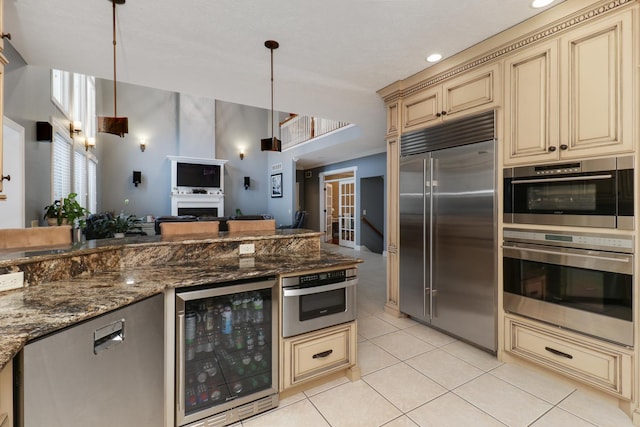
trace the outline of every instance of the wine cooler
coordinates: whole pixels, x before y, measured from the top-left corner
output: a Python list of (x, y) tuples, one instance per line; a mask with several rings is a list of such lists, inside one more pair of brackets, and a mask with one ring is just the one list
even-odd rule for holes
[(176, 426), (203, 426), (210, 427), (227, 425), (278, 406), (278, 335), (277, 324), (278, 316), (276, 278), (271, 278), (205, 286), (176, 292)]

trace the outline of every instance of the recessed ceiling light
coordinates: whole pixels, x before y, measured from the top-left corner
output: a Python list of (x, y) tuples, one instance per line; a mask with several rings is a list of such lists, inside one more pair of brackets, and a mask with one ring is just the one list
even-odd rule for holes
[(531, 7), (536, 8), (542, 8), (547, 6), (554, 2), (556, 0), (533, 0), (531, 3)]
[(436, 53), (429, 55), (426, 59), (427, 62), (431, 62), (431, 63), (439, 61), (442, 57), (442, 55), (437, 53)]

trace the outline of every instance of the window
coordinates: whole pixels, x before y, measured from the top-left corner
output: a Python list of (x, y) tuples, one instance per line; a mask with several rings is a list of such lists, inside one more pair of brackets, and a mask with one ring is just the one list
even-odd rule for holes
[(65, 134), (63, 129), (56, 125), (52, 146), (52, 176), (51, 180), (52, 184), (52, 200), (58, 200), (67, 196), (71, 191), (71, 177), (70, 173), (71, 169), (71, 140), (67, 133)]
[[(95, 103), (95, 77), (70, 73), (58, 70), (52, 70), (52, 101), (64, 114), (64, 119), (53, 118), (55, 133), (52, 148), (52, 196), (54, 200), (65, 197), (72, 191), (77, 193), (77, 202), (91, 212), (97, 212), (97, 161), (94, 155), (85, 149), (86, 138), (95, 137), (96, 130)], [(69, 126), (69, 121), (78, 121), (82, 123), (82, 133), (70, 135)]]
[(88, 176), (88, 205), (87, 207), (90, 212), (97, 212), (97, 161), (93, 158), (89, 158), (87, 163), (88, 169), (87, 168)]
[(70, 119), (71, 117), (71, 102), (72, 98), (71, 93), (72, 92), (71, 81), (72, 75), (68, 72), (54, 69), (51, 73), (51, 93), (52, 101), (64, 115), (64, 117)]

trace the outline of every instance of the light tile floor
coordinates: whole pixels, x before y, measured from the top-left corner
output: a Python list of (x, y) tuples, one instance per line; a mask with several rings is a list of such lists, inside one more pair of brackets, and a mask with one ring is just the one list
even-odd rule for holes
[(362, 379), (353, 383), (343, 378), (297, 394), (281, 401), (278, 408), (236, 424), (245, 427), (317, 426), (350, 427), (481, 426), (586, 427), (632, 427), (631, 421), (620, 409), (558, 380), (543, 376), (516, 365), (502, 363), (491, 355), (409, 319), (398, 319), (383, 312), (386, 295), (386, 259), (380, 255), (366, 251), (356, 251), (327, 244), (326, 248), (366, 259), (359, 269), (358, 306), (358, 358), (362, 373)]

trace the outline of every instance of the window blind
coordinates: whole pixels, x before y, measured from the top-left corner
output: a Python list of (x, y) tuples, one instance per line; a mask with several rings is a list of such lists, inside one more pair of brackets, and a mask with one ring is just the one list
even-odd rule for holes
[(88, 168), (88, 206), (87, 208), (90, 212), (95, 213), (97, 212), (97, 164), (95, 160), (89, 159), (87, 164)]
[(77, 193), (77, 200), (82, 207), (87, 207), (87, 165), (86, 167), (87, 160), (84, 152), (74, 151), (74, 192)]
[(58, 132), (54, 133), (54, 139), (52, 145), (52, 196), (54, 200), (58, 200), (67, 196), (71, 191), (71, 144), (65, 137)]

